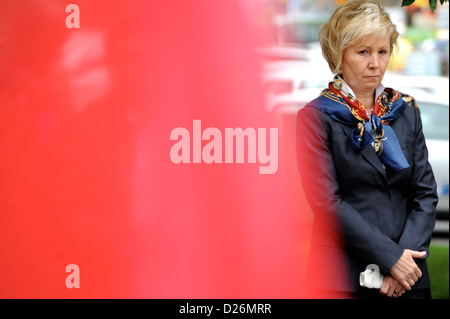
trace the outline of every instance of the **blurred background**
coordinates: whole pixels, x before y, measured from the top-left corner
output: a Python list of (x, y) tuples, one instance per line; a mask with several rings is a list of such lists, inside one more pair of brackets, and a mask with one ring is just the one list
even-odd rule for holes
[[(414, 97), (420, 109), (429, 153), (429, 157), (438, 185), (439, 200), (437, 220), (431, 249), (436, 252), (430, 257), (433, 277), (433, 298), (448, 298), (448, 253), (449, 219), (449, 55), (449, 4), (439, 5), (434, 12), (430, 9), (428, 0), (416, 0), (411, 6), (401, 7), (402, 0), (380, 0), (388, 12), (400, 35), (398, 40), (399, 50), (397, 54), (393, 55), (384, 78), (383, 84)], [(347, 0), (248, 0), (246, 5), (257, 12), (256, 23), (260, 32), (256, 38), (266, 110), (278, 114), (287, 137), (294, 129), (296, 112), (308, 102), (318, 96), (331, 80), (333, 76), (322, 54), (318, 38), (319, 27), (327, 21), (336, 7)], [(293, 147), (292, 136), (289, 143), (285, 138), (286, 149)]]

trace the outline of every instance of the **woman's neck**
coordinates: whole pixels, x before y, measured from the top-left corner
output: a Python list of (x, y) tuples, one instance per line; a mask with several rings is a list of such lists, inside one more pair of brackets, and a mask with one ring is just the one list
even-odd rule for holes
[(370, 113), (374, 107), (375, 103), (375, 91), (369, 92), (358, 92), (354, 91), (355, 94), (357, 99), (363, 104), (367, 113)]
[(357, 99), (363, 104), (365, 109), (368, 114), (373, 110), (375, 103), (375, 99), (376, 89), (372, 91), (358, 91), (354, 89), (347, 83), (343, 77), (343, 75), (339, 75), (344, 81), (348, 88), (350, 88)]

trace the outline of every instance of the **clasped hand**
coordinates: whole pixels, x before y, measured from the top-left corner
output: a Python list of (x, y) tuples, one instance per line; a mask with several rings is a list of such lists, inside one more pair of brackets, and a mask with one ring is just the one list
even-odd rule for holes
[(380, 291), (381, 294), (385, 294), (389, 297), (400, 297), (407, 290), (411, 290), (411, 288), (418, 280), (422, 275), (421, 271), (415, 262), (413, 258), (421, 258), (425, 256), (427, 252), (423, 251), (422, 252), (405, 249), (402, 255), (396, 263), (390, 270), (390, 275), (385, 276)]

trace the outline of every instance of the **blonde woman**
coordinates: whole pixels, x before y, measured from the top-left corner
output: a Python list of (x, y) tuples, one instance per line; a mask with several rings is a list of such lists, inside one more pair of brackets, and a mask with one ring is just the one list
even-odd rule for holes
[[(310, 277), (313, 291), (329, 292), (324, 296), (364, 298), (430, 298), (430, 284), (426, 261), (429, 254), (429, 245), (435, 222), (435, 207), (437, 203), (436, 185), (428, 158), (419, 111), (414, 105), (406, 103), (401, 94), (393, 89), (384, 87), (382, 81), (391, 55), (396, 49), (398, 34), (388, 15), (377, 1), (350, 0), (338, 7), (326, 24), (321, 27), (319, 34), (323, 54), (335, 76), (321, 95), (299, 111), (297, 121), (297, 159), (304, 190), (315, 218), (311, 246), (311, 264), (320, 275)], [(369, 265), (381, 281), (378, 286), (361, 282), (361, 275)], [(333, 264), (344, 255), (345, 279), (333, 274)], [(324, 225), (337, 224), (337, 231), (332, 231)]]

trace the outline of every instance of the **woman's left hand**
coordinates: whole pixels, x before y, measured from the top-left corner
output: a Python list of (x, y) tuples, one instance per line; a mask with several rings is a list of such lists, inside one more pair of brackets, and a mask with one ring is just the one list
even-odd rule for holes
[(380, 289), (380, 293), (383, 294), (387, 295), (388, 297), (395, 298), (400, 297), (405, 291), (404, 287), (395, 279), (392, 276), (388, 275), (384, 277), (384, 279), (382, 285)]

